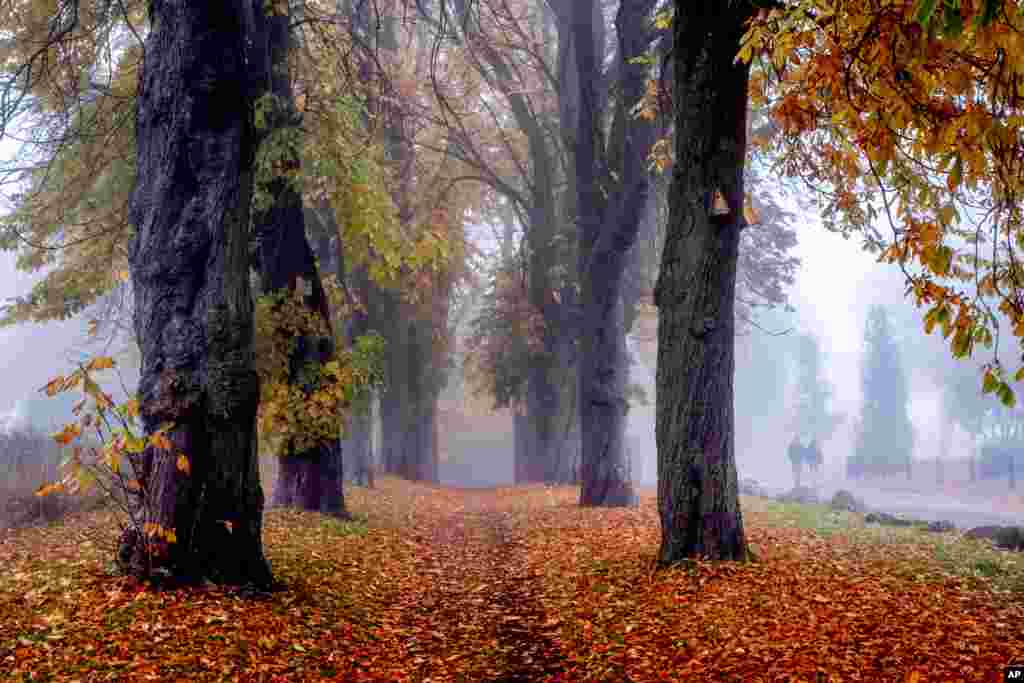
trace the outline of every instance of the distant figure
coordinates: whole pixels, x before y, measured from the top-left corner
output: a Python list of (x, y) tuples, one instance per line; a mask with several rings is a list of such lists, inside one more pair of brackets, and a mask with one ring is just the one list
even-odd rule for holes
[(798, 437), (795, 437), (788, 448), (787, 454), (793, 468), (794, 480), (794, 487), (799, 489), (802, 466), (805, 456), (805, 449)]
[(817, 473), (823, 461), (822, 453), (815, 439), (813, 439), (805, 451), (805, 461), (811, 471)]

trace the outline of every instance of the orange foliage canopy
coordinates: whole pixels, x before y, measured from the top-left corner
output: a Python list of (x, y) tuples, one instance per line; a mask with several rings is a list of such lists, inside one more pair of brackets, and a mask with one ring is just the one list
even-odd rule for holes
[[(902, 269), (918, 306), (926, 307), (925, 326), (929, 333), (938, 325), (956, 357), (969, 356), (978, 344), (996, 348), (985, 368), (984, 391), (995, 392), (1007, 406), (1015, 400), (997, 353), (1000, 329), (1024, 338), (1024, 272), (1019, 251), (1024, 245), (1021, 204), (1024, 197), (1024, 105), (1021, 94), (1024, 60), (1024, 8), (1018, 0), (948, 0), (886, 0), (870, 3), (841, 0), (797, 0), (777, 9), (761, 11), (744, 38), (738, 58), (758, 60), (750, 88), (754, 104), (769, 104), (780, 134), (760, 143), (771, 147), (787, 175), (802, 178), (820, 199), (828, 228), (863, 234), (866, 247)], [(1012, 378), (1024, 380), (1024, 366)]]

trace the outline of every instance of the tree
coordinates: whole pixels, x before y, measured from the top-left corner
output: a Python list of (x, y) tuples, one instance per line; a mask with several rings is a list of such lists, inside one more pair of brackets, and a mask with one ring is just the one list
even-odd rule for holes
[[(604, 154), (604, 136), (596, 83), (600, 74), (594, 24), (595, 11), (592, 3), (574, 2), (573, 22), (580, 91), (579, 125), (575, 150), (578, 222), (580, 226), (579, 264), (582, 287), (583, 334), (580, 372), (581, 392), (582, 486), (580, 502), (584, 505), (627, 505), (636, 502), (624, 445), (628, 374), (622, 295), (627, 253), (636, 240), (651, 184), (646, 161), (654, 141), (654, 125), (633, 115), (646, 93), (647, 66), (640, 58), (651, 43), (650, 18), (655, 4), (653, 0), (622, 1), (617, 15), (619, 96), (608, 152)], [(623, 179), (610, 197), (601, 193), (605, 174)]]
[(797, 379), (794, 430), (798, 438), (804, 441), (826, 441), (831, 437), (842, 420), (842, 416), (829, 411), (829, 403), (834, 390), (831, 384), (823, 374), (819, 344), (817, 338), (810, 334), (799, 335), (797, 342)]
[(1018, 406), (1011, 408), (1000, 405), (989, 405), (985, 421), (985, 444), (982, 448), (978, 464), (978, 477), (982, 479), (995, 479), (1006, 476), (1010, 490), (1016, 489), (1016, 479), (1019, 465), (1023, 462), (1019, 454), (1024, 448), (1024, 411)]
[[(283, 363), (282, 377), (264, 377), (259, 418), (263, 450), (274, 455), (289, 448), (289, 434), (300, 441), (324, 431), (325, 443), (336, 442), (338, 414), (322, 406), (341, 404), (341, 411), (354, 407), (337, 398), (360, 394), (363, 387), (341, 384), (376, 374), (346, 364), (367, 354), (354, 351), (356, 339), (370, 328), (346, 325), (345, 348), (331, 352), (330, 329), (348, 315), (361, 315), (366, 310), (350, 300), (337, 301), (345, 283), (319, 278), (301, 222), (312, 214), (316, 219), (306, 226), (314, 237), (348, 256), (336, 260), (366, 274), (368, 281), (394, 282), (394, 270), (405, 267), (421, 276), (442, 261), (440, 252), (462, 253), (456, 244), (445, 241), (455, 230), (435, 231), (425, 240), (398, 233), (377, 145), (370, 138), (370, 125), (359, 125), (359, 98), (351, 95), (338, 96), (349, 55), (346, 35), (336, 17), (304, 4), (304, 14), (262, 41), (266, 54), (254, 49), (253, 59), (276, 60), (274, 91), (256, 105), (261, 121), (256, 205), (264, 195), (271, 205), (255, 206), (256, 237), (251, 247), (264, 287), (297, 282), (296, 274), (313, 289), (303, 306), (317, 313), (318, 343), (311, 343), (310, 331), (287, 331), (280, 343), (293, 349), (296, 363)], [(33, 77), (26, 87), (42, 105), (24, 113), (47, 135), (34, 136), (22, 158), (3, 170), (28, 189), (10, 198), (16, 210), (0, 219), (0, 248), (19, 251), (19, 268), (34, 272), (46, 269), (32, 295), (5, 307), (6, 323), (58, 319), (83, 312), (95, 319), (99, 305), (115, 309), (130, 307), (132, 292), (128, 283), (127, 244), (132, 232), (127, 216), (128, 192), (135, 174), (135, 142), (130, 123), (142, 51), (131, 45), (109, 64), (101, 59), (106, 49), (76, 51), (76, 63), (31, 70)], [(128, 30), (127, 21), (141, 34), (147, 30), (144, 8), (128, 2), (125, 17), (112, 11), (101, 21), (84, 10), (72, 34), (83, 43)], [(12, 45), (32, 56), (40, 27), (16, 8), (2, 23), (19, 28)], [(323, 369), (339, 361), (341, 373), (320, 372), (313, 395), (296, 380), (300, 354)], [(295, 473), (285, 466), (279, 492), (294, 490)], [(77, 100), (81, 72), (90, 73), (90, 91)], [(259, 371), (278, 368), (274, 358), (256, 364)], [(287, 50), (290, 37), (299, 38), (300, 50)], [(72, 93), (64, 98), (42, 98), (40, 93)], [(285, 116), (276, 116), (275, 104), (284, 103)], [(325, 311), (336, 313), (325, 331)], [(327, 508), (342, 508), (336, 495)], [(289, 74), (286, 58), (299, 63)], [(293, 402), (282, 411), (278, 399)], [(300, 213), (302, 201), (314, 208)], [(267, 350), (261, 333), (259, 351)], [(309, 483), (319, 476), (302, 477)], [(265, 82), (261, 92), (273, 89)]]
[(905, 471), (910, 478), (914, 435), (908, 411), (909, 401), (906, 378), (901, 363), (898, 345), (894, 338), (884, 306), (874, 305), (869, 311), (865, 329), (865, 352), (862, 369), (862, 408), (857, 427), (855, 448), (847, 466), (848, 477), (856, 478), (866, 475), (888, 475), (897, 471)]
[[(295, 104), (289, 63), (291, 47), (291, 16), (290, 5), (270, 7), (266, 16), (257, 15), (254, 56), (250, 68), (265, 76), (255, 97), (256, 112), (261, 123), (256, 132), (260, 137), (260, 163), (257, 167), (256, 202), (252, 220), (254, 265), (260, 274), (260, 289), (263, 294), (285, 295), (284, 301), (296, 299), (320, 321), (320, 335), (315, 335), (310, 331), (287, 340), (291, 348), (288, 361), (288, 382), (306, 397), (310, 394), (310, 374), (319, 375), (324, 365), (335, 358), (335, 346), (327, 297), (307, 236), (299, 175), (301, 167), (301, 121)], [(336, 432), (331, 438), (316, 440), (300, 449), (294, 438), (284, 440), (274, 493), (274, 504), (347, 517), (342, 482), (342, 455)]]
[[(572, 161), (578, 77), (573, 46), (572, 2), (557, 0), (540, 6), (522, 2), (472, 2), (453, 0), (455, 32), (465, 59), (487, 87), (483, 95), (504, 105), (499, 114), (488, 105), (485, 115), (490, 124), (483, 132), (466, 125), (481, 116), (475, 112), (455, 111), (446, 90), (441, 94), (454, 156), (466, 163), (508, 202), (525, 238), (518, 262), (526, 307), (517, 291), (502, 282), (502, 296), (518, 299), (510, 310), (525, 317), (507, 325), (529, 325), (539, 343), (517, 359), (526, 362), (506, 374), (525, 374), (514, 403), (516, 437), (516, 482), (575, 481), (573, 425), (576, 420), (576, 339), (579, 335), (576, 287), (576, 242), (574, 172)], [(507, 52), (496, 48), (500, 43), (516, 46)], [(603, 35), (603, 21), (591, 25)]]
[(674, 98), (676, 109), (675, 161), (670, 195), (669, 222), (654, 303), (659, 307), (656, 431), (659, 471), (658, 502), (662, 532), (659, 560), (666, 565), (700, 555), (718, 559), (747, 559), (748, 551), (739, 504), (734, 449), (733, 381), (734, 359), (734, 309), (739, 238), (744, 224), (744, 170), (749, 66), (734, 59), (747, 21), (755, 13), (752, 4), (742, 1), (699, 3), (676, 0), (674, 24)]
[[(1023, 121), (1015, 68), (1024, 47), (1017, 38), (1024, 25), (1019, 1), (850, 3), (828, 0), (788, 0), (761, 11), (744, 40), (741, 59), (757, 56), (767, 65), (751, 87), (756, 101), (770, 104), (782, 137), (773, 145), (781, 170), (804, 181), (811, 195), (817, 197), (828, 227), (863, 236), (866, 247), (902, 270), (918, 307), (925, 307), (925, 332), (941, 329), (955, 358), (964, 358), (981, 346), (992, 348), (1001, 315), (1017, 338), (1024, 336), (1024, 280), (1019, 274), (1022, 183), (1019, 170)], [(1015, 401), (1010, 382), (1024, 380), (1024, 368), (1010, 376), (996, 355), (983, 366), (983, 382), (1007, 405)]]
[(260, 385), (253, 363), (253, 306), (248, 274), (248, 225), (253, 176), (255, 131), (251, 117), (255, 77), (247, 69), (247, 49), (260, 8), (245, 2), (197, 3), (171, 0), (153, 4), (139, 91), (136, 130), (138, 172), (129, 212), (136, 231), (128, 254), (135, 300), (135, 330), (143, 357), (139, 390), (141, 416), (147, 437), (168, 424), (169, 450), (147, 445), (139, 478), (149, 524), (174, 532), (177, 542), (161, 544), (162, 554), (149, 556), (147, 542), (136, 533), (125, 534), (119, 556), (134, 572), (143, 573), (153, 564), (178, 576), (267, 585), (273, 579), (261, 545), (263, 497), (258, 474), (255, 424)]

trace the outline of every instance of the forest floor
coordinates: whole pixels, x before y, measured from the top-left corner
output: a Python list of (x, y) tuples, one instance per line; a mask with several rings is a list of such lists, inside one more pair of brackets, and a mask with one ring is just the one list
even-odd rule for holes
[(1001, 681), (1005, 663), (1024, 660), (1024, 554), (997, 551), (985, 542), (909, 529), (866, 528), (860, 515), (744, 497), (746, 533), (760, 561), (747, 564), (698, 562), (664, 571), (654, 568), (659, 532), (653, 491), (645, 491), (639, 509), (579, 509), (576, 488), (535, 486), (467, 491), (384, 479), (374, 489), (346, 490), (356, 521), (343, 523), (312, 514), (273, 510), (266, 514), (265, 550), (284, 589), (261, 597), (211, 586), (160, 592), (109, 573), (115, 535), (111, 512), (82, 513), (48, 526), (0, 532), (0, 680), (79, 681), (504, 681)]

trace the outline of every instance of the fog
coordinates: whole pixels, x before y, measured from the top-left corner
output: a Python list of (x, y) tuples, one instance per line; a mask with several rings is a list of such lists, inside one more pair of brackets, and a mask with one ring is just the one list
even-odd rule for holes
[[(989, 499), (994, 495), (1002, 501), (1007, 492), (1005, 482), (991, 482), (990, 487), (933, 487), (899, 482), (852, 483), (845, 479), (844, 463), (853, 450), (855, 420), (860, 410), (864, 323), (871, 304), (885, 304), (899, 345), (910, 396), (909, 410), (915, 433), (914, 460), (933, 459), (938, 448), (938, 424), (942, 419), (939, 394), (944, 370), (952, 361), (940, 335), (925, 336), (920, 312), (904, 296), (903, 275), (895, 268), (875, 263), (874, 256), (861, 250), (856, 239), (847, 240), (825, 230), (814, 216), (801, 212), (797, 254), (803, 262), (790, 296), (795, 312), (766, 311), (758, 319), (759, 327), (737, 337), (735, 386), (736, 454), (740, 479), (757, 479), (769, 492), (783, 492), (794, 486), (785, 448), (792, 437), (796, 336), (807, 332), (819, 338), (825, 374), (834, 387), (831, 409), (847, 417), (822, 447), (824, 462), (820, 476), (812, 482), (824, 497), (841, 487), (852, 490), (875, 508), (907, 512), (926, 519), (949, 518), (962, 527), (976, 523), (1023, 522), (1018, 513)], [(30, 423), (41, 429), (51, 429), (64, 421), (76, 396), (47, 400), (38, 391), (55, 374), (68, 371), (88, 347), (83, 316), (68, 321), (0, 329), (0, 365), (4, 380), (0, 386), (0, 427)], [(511, 420), (498, 416), (485, 424), (466, 417), (443, 438), (448, 446), (441, 471), (444, 482), (466, 486), (483, 486), (512, 483)], [(627, 438), (636, 482), (645, 486), (656, 485), (656, 451), (654, 435), (655, 320), (649, 320), (629, 336), (628, 347), (633, 358), (630, 381), (644, 388), (647, 400), (634, 402), (628, 415)], [(0, 253), (0, 301), (27, 293), (34, 277), (15, 271), (13, 254)], [(948, 456), (953, 461), (966, 458), (973, 446), (968, 435), (956, 429)], [(135, 374), (127, 367), (126, 380), (132, 390)]]

